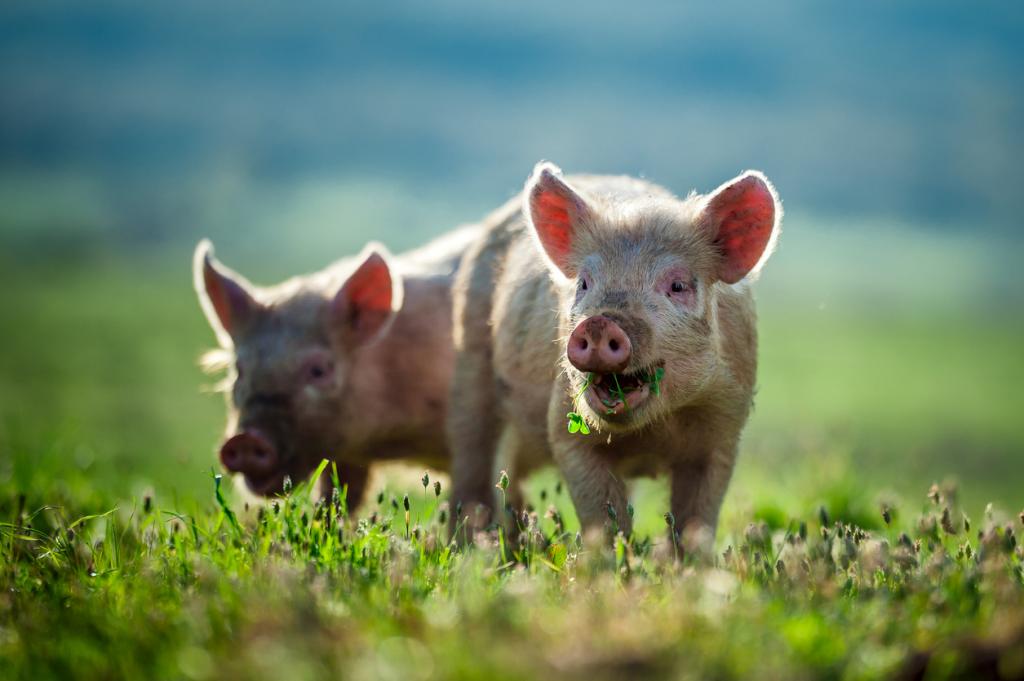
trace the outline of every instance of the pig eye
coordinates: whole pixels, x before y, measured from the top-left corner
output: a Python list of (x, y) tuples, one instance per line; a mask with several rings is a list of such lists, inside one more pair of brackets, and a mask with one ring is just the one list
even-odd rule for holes
[(333, 369), (331, 362), (314, 361), (307, 364), (306, 373), (307, 380), (314, 382), (319, 382), (329, 377)]
[(670, 289), (672, 293), (682, 293), (685, 289), (685, 284), (678, 280), (674, 280), (671, 285), (671, 289)]

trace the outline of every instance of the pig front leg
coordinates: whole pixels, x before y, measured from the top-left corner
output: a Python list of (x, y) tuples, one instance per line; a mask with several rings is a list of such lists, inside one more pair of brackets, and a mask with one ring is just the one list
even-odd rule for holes
[[(353, 513), (362, 501), (366, 488), (369, 476), (369, 468), (340, 462), (334, 462), (337, 468), (339, 482), (344, 486), (347, 486), (346, 503), (346, 509), (349, 514)], [(321, 496), (325, 499), (331, 499), (334, 487), (331, 474), (330, 464), (319, 480)]]
[[(596, 528), (606, 528), (614, 525), (628, 536), (632, 530), (632, 522), (627, 509), (627, 495), (625, 483), (614, 471), (610, 460), (599, 451), (601, 435), (594, 433), (589, 435), (571, 434), (567, 432), (565, 415), (569, 410), (568, 401), (560, 390), (556, 390), (549, 409), (548, 426), (554, 460), (565, 480), (583, 532), (587, 533)], [(615, 520), (612, 519), (609, 507), (614, 508)]]
[(733, 471), (737, 449), (735, 445), (711, 449), (710, 454), (694, 458), (688, 457), (675, 463), (671, 469), (671, 510), (674, 517), (676, 533), (681, 535), (685, 532), (706, 532), (703, 549), (710, 550), (713, 546), (719, 512)]
[(461, 522), (466, 522), (466, 527), (458, 533), (460, 541), (472, 536), (474, 532), (487, 526), (491, 520), (494, 497), (494, 472), (496, 452), (496, 433), (500, 431), (500, 424), (495, 424), (496, 405), (493, 372), (488, 351), (481, 349), (466, 349), (456, 356), (447, 425), (452, 458), (451, 464), (452, 484), (450, 531), (454, 533)]

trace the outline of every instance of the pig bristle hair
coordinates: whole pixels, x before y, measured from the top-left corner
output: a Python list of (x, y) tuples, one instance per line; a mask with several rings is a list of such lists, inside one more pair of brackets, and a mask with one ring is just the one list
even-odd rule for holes
[[(228, 372), (234, 361), (234, 353), (229, 350), (222, 348), (216, 348), (204, 352), (200, 357), (198, 362), (199, 366), (204, 373), (210, 375), (216, 375)], [(222, 392), (225, 388), (224, 384), (230, 385), (232, 376), (226, 375), (222, 381), (217, 383), (212, 389), (217, 392)]]
[(202, 371), (209, 375), (225, 374), (219, 381), (212, 385), (204, 386), (204, 392), (220, 393), (229, 391), (233, 382), (233, 377), (229, 372), (234, 361), (234, 353), (224, 348), (216, 348), (204, 352), (200, 357), (198, 363)]
[(228, 370), (233, 362), (234, 356), (232, 352), (223, 348), (217, 348), (206, 351), (199, 357), (199, 365), (204, 373), (211, 374), (216, 374)]

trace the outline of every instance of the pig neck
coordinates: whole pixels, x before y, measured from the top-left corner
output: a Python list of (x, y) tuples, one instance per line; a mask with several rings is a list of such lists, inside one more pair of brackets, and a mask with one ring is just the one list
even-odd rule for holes
[[(362, 448), (376, 448), (366, 455), (432, 458), (444, 452), (444, 412), (452, 363), (450, 308), (449, 292), (452, 279), (448, 275), (406, 277), (403, 305), (383, 337), (354, 355), (352, 387), (362, 402), (357, 412), (366, 415), (359, 438)], [(395, 446), (394, 454), (379, 449)]]

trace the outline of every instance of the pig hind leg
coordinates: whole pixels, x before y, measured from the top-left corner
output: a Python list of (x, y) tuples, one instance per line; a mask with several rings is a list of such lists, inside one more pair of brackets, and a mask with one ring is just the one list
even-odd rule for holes
[[(497, 417), (494, 377), (488, 350), (481, 348), (464, 350), (456, 357), (455, 372), (449, 406), (448, 433), (452, 456), (451, 468), (453, 489), (451, 503), (453, 529), (463, 522), (467, 523), (466, 530), (471, 537), (474, 531), (490, 524), (495, 488), (496, 429), (493, 420)], [(461, 507), (461, 517), (456, 517), (456, 510)]]
[(491, 487), (495, 501), (494, 508), (499, 510), (499, 517), (506, 530), (506, 536), (514, 536), (518, 534), (521, 525), (520, 514), (524, 509), (524, 501), (521, 478), (524, 473), (520, 466), (522, 459), (519, 453), (522, 447), (522, 439), (514, 426), (506, 424), (498, 440), (494, 469), (491, 480), (499, 483), (502, 470), (509, 476), (509, 487), (504, 491)]

